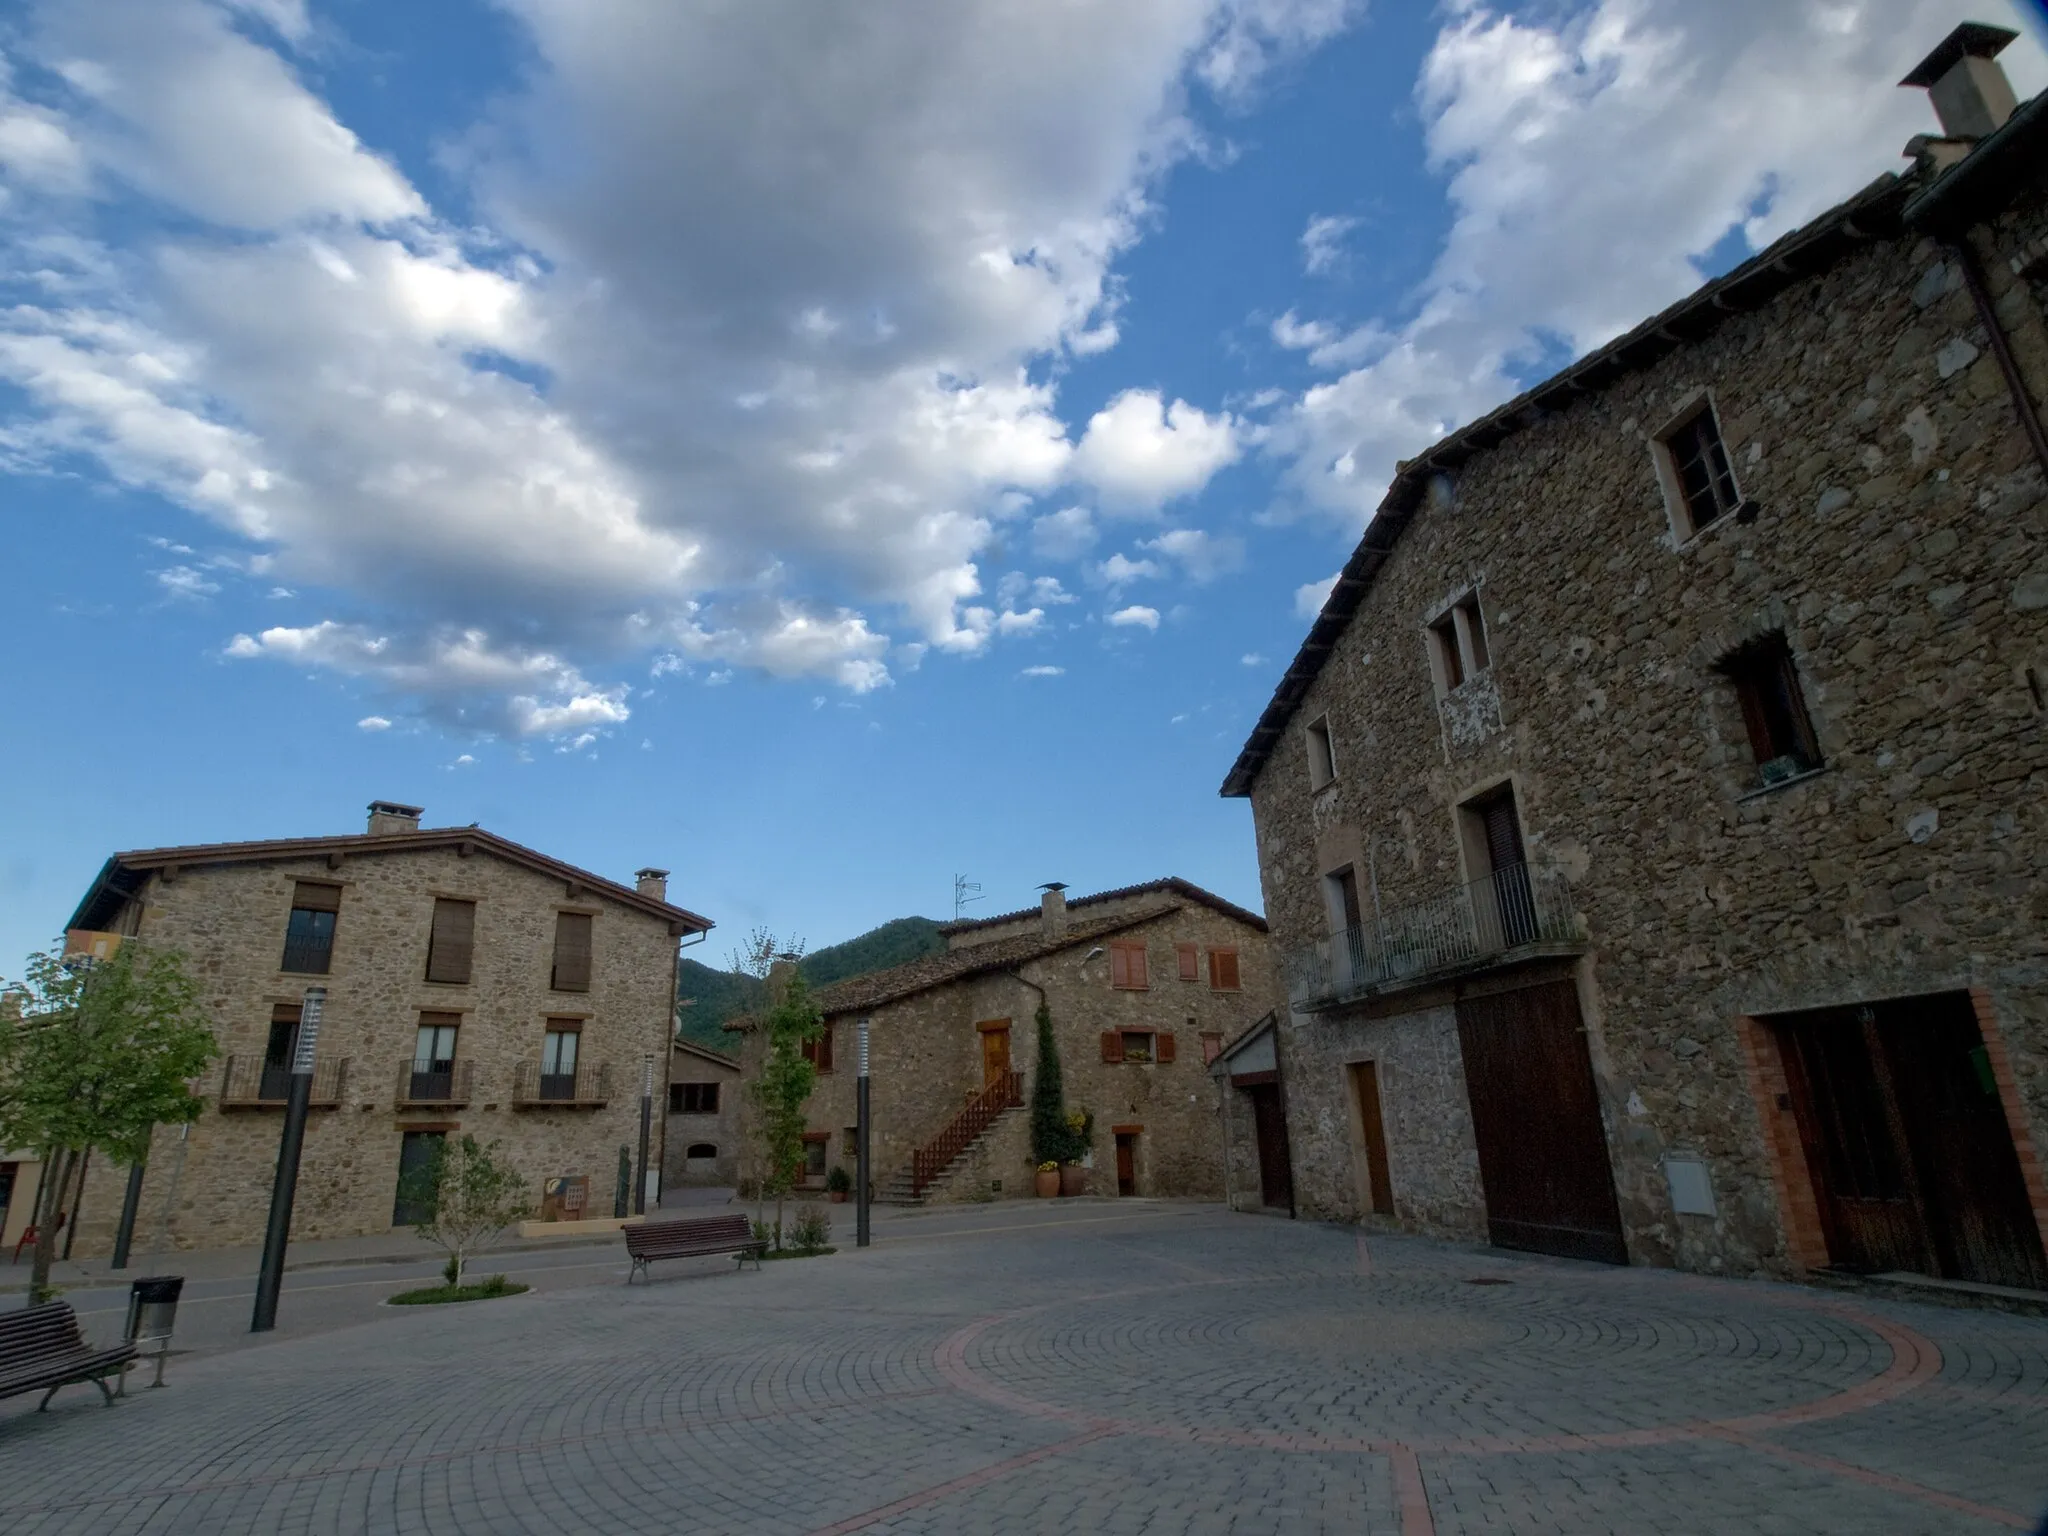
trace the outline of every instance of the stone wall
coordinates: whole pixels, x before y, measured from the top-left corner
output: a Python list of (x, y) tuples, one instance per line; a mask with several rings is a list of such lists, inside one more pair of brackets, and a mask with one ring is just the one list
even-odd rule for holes
[[(343, 1237), (391, 1229), (403, 1132), (431, 1127), (503, 1142), (506, 1156), (530, 1180), (536, 1209), (546, 1176), (586, 1175), (595, 1212), (611, 1215), (618, 1148), (637, 1149), (643, 1058), (654, 1053), (657, 1093), (669, 1047), (674, 942), (663, 919), (585, 891), (571, 900), (564, 881), (484, 853), (441, 849), (362, 854), (330, 869), (325, 857), (187, 867), (168, 882), (153, 873), (142, 893), (141, 940), (181, 949), (201, 987), (222, 1053), (261, 1063), (274, 1004), (298, 1004), (311, 984), (328, 988), (318, 1058), (348, 1062), (340, 1104), (310, 1115), (294, 1214), (295, 1238)], [(218, 1061), (197, 1086), (209, 1105), (188, 1133), (160, 1128), (153, 1143), (136, 1236), (136, 1252), (256, 1244), (262, 1238), (282, 1121), (281, 1109), (222, 1109)], [(549, 1017), (581, 1019), (583, 1067), (610, 1066), (610, 1097), (601, 1109), (513, 1107), (517, 1064), (537, 1063)], [(397, 1108), (401, 1073), (412, 1058), (421, 1011), (460, 1012), (456, 1062), (475, 1063), (474, 1094), (462, 1107)], [(279, 970), (295, 880), (341, 884), (343, 891), (328, 975), (287, 974)], [(436, 896), (472, 898), (477, 904), (472, 981), (467, 987), (424, 982), (431, 913)], [(95, 1156), (82, 1203), (75, 1257), (96, 1257), (110, 1251), (126, 1172)], [(555, 913), (594, 913), (592, 979), (587, 993), (550, 990)], [(651, 1162), (659, 1167), (661, 1122), (658, 1105)]]
[[(719, 1091), (717, 1112), (709, 1114), (667, 1111), (664, 1144), (663, 1187), (732, 1187), (740, 1180), (743, 1078), (737, 1062), (728, 1065), (679, 1046), (671, 1052), (669, 1084), (717, 1083)], [(718, 1149), (713, 1159), (689, 1159), (689, 1147), (707, 1144)]]
[[(2048, 525), (2042, 480), (1974, 309), (1942, 250), (1912, 239), (1870, 242), (1840, 265), (1472, 457), (1450, 495), (1421, 506), (1252, 787), (1266, 906), (1278, 946), (1299, 951), (1330, 926), (1321, 877), (1347, 862), (1372, 873), (1387, 909), (1440, 897), (1473, 876), (1456, 806), (1491, 784), (1512, 783), (1532, 864), (1566, 876), (1591, 941), (1579, 985), (1630, 1249), (1637, 1261), (1746, 1272), (1793, 1269), (1770, 1175), (1762, 1105), (1749, 1090), (1735, 1020), (1744, 1015), (1975, 985), (1988, 994), (2007, 1043), (2026, 1136), (2048, 1147)], [(1422, 1128), (1458, 1101), (1454, 1035), (1435, 1012), (1406, 1024), (1294, 1015), (1286, 1024), (1297, 1175), (1307, 1214), (1350, 1218), (1358, 1208), (1343, 1066), (1372, 1054), (1394, 1057), (1388, 1121)], [(1715, 665), (1740, 643), (1776, 629), (1790, 642), (1826, 770), (1762, 793), (1735, 694)], [(1754, 522), (1725, 518), (1681, 539), (1654, 466), (1649, 437), (1708, 391)], [(1404, 1217), (1432, 1229), (1471, 1232), (1479, 1216), (1469, 1148), (1445, 1119), (1439, 1136), (1398, 1135), (1391, 1159)], [(1980, 239), (2004, 323), (2038, 399), (2048, 399), (2048, 347), (2039, 302), (2012, 264), (2043, 227), (2038, 201)], [(1468, 590), (1478, 592), (1492, 649), (1487, 706), (1439, 706), (1424, 624)], [(1705, 1157), (1720, 1204), (1717, 1218), (1673, 1217), (1660, 1162), (1673, 1149)], [(1328, 714), (1339, 778), (1312, 793), (1303, 726)]]

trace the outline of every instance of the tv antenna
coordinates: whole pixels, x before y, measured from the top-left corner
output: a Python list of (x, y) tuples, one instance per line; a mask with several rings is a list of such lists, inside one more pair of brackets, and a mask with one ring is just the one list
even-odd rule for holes
[[(982, 887), (978, 882), (971, 882), (963, 875), (956, 874), (953, 881), (953, 899), (954, 921), (960, 920), (966, 905), (984, 899), (980, 894)], [(970, 892), (977, 893), (973, 895), (966, 894)]]

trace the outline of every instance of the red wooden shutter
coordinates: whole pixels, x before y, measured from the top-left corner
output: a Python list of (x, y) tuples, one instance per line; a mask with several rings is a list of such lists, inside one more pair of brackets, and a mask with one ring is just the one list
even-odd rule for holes
[(1209, 954), (1210, 984), (1212, 990), (1225, 991), (1235, 991), (1240, 989), (1239, 965), (1238, 951), (1233, 948), (1211, 949)]
[(1177, 944), (1177, 954), (1180, 980), (1190, 982), (1199, 980), (1199, 946), (1191, 943)]
[(1160, 1032), (1155, 1037), (1155, 1062), (1159, 1064), (1170, 1064), (1176, 1059), (1176, 1042), (1174, 1034), (1170, 1032)]
[(430, 943), (426, 981), (467, 985), (471, 979), (474, 925), (476, 905), (473, 901), (441, 898), (435, 900), (430, 935)]
[(1120, 1064), (1123, 1060), (1122, 1038), (1120, 1033), (1115, 1031), (1106, 1031), (1101, 1034), (1101, 1058), (1105, 1064)]
[(1128, 972), (1128, 951), (1120, 945), (1111, 945), (1110, 950), (1112, 988), (1122, 989), (1129, 987)]
[(591, 985), (593, 920), (589, 913), (560, 912), (557, 916), (551, 986), (554, 991), (588, 991)]

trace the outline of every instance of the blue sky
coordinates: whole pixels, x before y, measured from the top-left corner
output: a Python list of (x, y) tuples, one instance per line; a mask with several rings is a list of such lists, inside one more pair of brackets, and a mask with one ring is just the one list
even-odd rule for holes
[[(714, 9), (646, 0), (108, 0), (29, 4), (0, 11), (0, 535), (5, 551), (0, 973), (57, 930), (105, 854), (120, 847), (355, 830), (372, 797), (424, 803), (430, 824), (475, 822), (618, 878), (647, 862), (673, 869), (672, 896), (720, 922), (708, 959), (756, 923), (824, 945), (906, 912), (946, 915), (955, 872), (982, 883), (987, 912), (1028, 902), (1045, 879), (1089, 890), (1175, 873), (1259, 904), (1249, 812), (1215, 791), (1396, 461), (1887, 170), (1930, 112), (1892, 83), (1962, 18), (2018, 23), (2007, 0), (1545, 0), (1527, 5), (1331, 0), (951, 0), (823, 12), (791, 0)], [(2048, 80), (2037, 36), (2005, 57), (2024, 95)]]

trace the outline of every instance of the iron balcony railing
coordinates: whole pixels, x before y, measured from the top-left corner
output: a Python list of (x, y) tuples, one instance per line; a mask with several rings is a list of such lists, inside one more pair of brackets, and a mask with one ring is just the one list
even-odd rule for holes
[(396, 1096), (399, 1104), (465, 1105), (473, 1098), (476, 1064), (470, 1060), (439, 1060), (423, 1061), (411, 1056), (402, 1059), (398, 1069)]
[[(282, 1108), (288, 1096), (290, 1079), (289, 1065), (271, 1062), (260, 1056), (231, 1054), (223, 1059), (218, 1098), (220, 1108)], [(310, 1103), (315, 1108), (336, 1107), (346, 1092), (349, 1063), (348, 1059), (316, 1058), (312, 1078)]]
[(280, 968), (289, 973), (324, 975), (331, 971), (332, 934), (313, 937), (287, 937)]
[(519, 1064), (516, 1070), (513, 1103), (520, 1107), (598, 1108), (606, 1104), (610, 1096), (611, 1067), (609, 1063), (580, 1064), (570, 1073), (548, 1073), (541, 1070), (539, 1063), (529, 1060)]
[(1287, 971), (1293, 1006), (1309, 1011), (1354, 997), (1509, 958), (1529, 948), (1575, 944), (1584, 937), (1563, 874), (1518, 864), (1501, 867), (1484, 880), (1455, 888), (1429, 901), (1380, 911), (1293, 956)]

